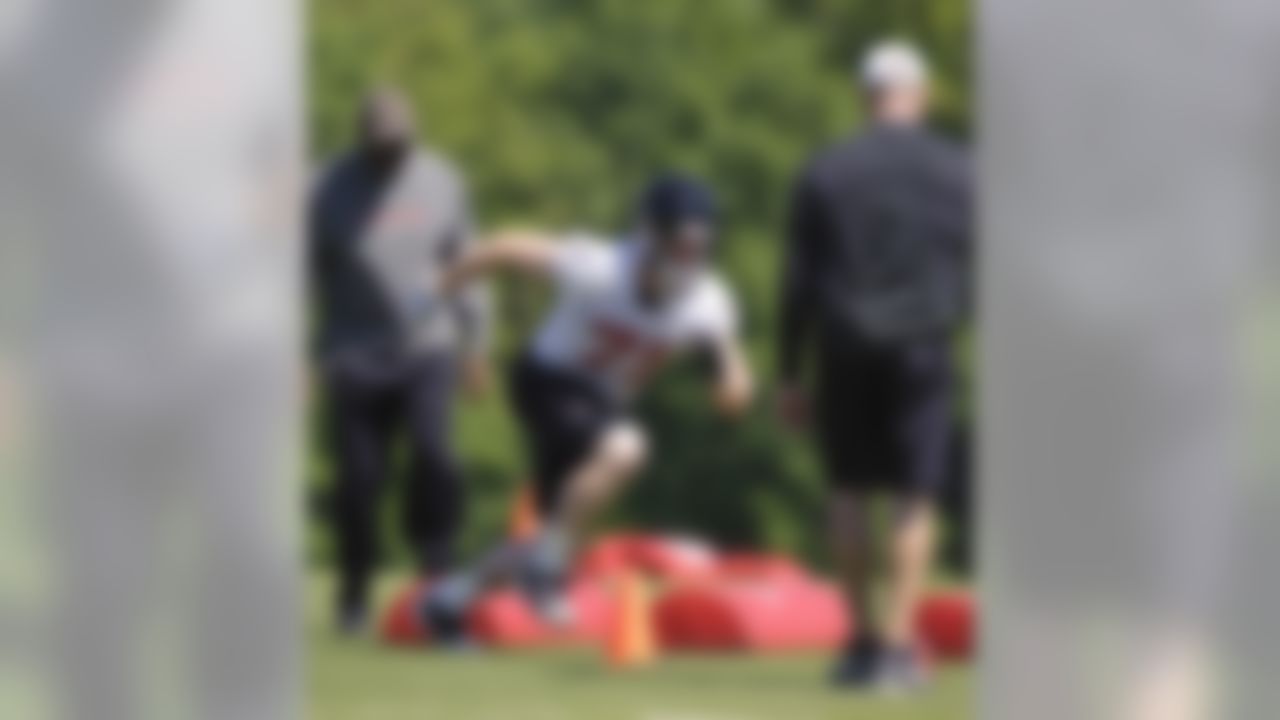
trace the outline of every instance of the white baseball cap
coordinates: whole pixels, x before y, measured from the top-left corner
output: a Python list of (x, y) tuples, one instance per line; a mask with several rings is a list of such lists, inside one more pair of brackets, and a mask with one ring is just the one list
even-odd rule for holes
[(929, 73), (926, 60), (923, 55), (915, 46), (901, 40), (892, 40), (878, 43), (870, 48), (863, 57), (857, 75), (863, 85), (869, 89), (877, 89), (924, 86), (928, 81)]

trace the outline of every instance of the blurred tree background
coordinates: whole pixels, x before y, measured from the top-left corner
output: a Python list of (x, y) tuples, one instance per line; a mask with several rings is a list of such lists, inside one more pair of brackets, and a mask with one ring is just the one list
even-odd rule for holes
[[(404, 87), (417, 107), (423, 137), (458, 163), (469, 179), (482, 228), (512, 223), (555, 228), (583, 227), (612, 232), (627, 226), (632, 195), (655, 171), (678, 169), (698, 174), (714, 185), (726, 210), (727, 224), (721, 259), (741, 301), (755, 367), (765, 393), (747, 420), (730, 425), (711, 415), (696, 369), (683, 367), (662, 377), (640, 408), (656, 447), (656, 461), (609, 520), (614, 525), (693, 532), (732, 546), (767, 547), (821, 559), (820, 517), (823, 483), (806, 441), (786, 433), (770, 415), (768, 397), (782, 221), (791, 180), (813, 151), (858, 128), (859, 110), (850, 82), (855, 59), (865, 46), (886, 36), (911, 39), (928, 51), (937, 75), (937, 126), (963, 139), (970, 132), (970, 10), (968, 0), (312, 0), (309, 43), (311, 149), (317, 164), (343, 149), (350, 137), (355, 106), (365, 87), (382, 81)], [(521, 441), (501, 391), (482, 402), (460, 404), (458, 441), (468, 472), (470, 503), (464, 546), (473, 550), (500, 534), (513, 489), (524, 475)], [(506, 361), (536, 320), (542, 294), (523, 283), (502, 284), (500, 359)], [(306, 482), (321, 498), (330, 479), (318, 422)], [(317, 522), (310, 543), (316, 560), (328, 555), (327, 538)], [(397, 544), (395, 502), (387, 507), (388, 548)]]

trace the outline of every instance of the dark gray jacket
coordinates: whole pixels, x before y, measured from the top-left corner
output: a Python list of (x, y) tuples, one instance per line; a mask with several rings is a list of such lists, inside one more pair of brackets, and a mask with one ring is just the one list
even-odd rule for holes
[(973, 213), (969, 160), (963, 150), (921, 128), (874, 126), (866, 132), (819, 154), (799, 178), (793, 196), (780, 315), (780, 368), (784, 378), (795, 379), (807, 344), (814, 340), (828, 346), (892, 345), (945, 336), (962, 320), (967, 311)]
[(403, 358), (432, 352), (481, 349), (487, 339), (488, 305), (484, 289), (475, 286), (456, 299), (444, 303), (435, 292), (441, 270), (473, 241), (468, 197), (462, 179), (447, 161), (430, 151), (417, 150), (390, 177), (380, 178), (357, 153), (338, 158), (325, 172), (313, 194), (310, 213), (309, 269), (316, 328), (316, 350), (323, 361), (342, 353), (375, 353), (382, 357)]

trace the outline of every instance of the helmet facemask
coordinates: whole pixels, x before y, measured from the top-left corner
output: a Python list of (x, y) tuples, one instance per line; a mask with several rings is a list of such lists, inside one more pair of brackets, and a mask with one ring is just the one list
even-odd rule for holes
[(699, 219), (688, 219), (664, 227), (654, 224), (647, 225), (641, 234), (637, 281), (640, 298), (647, 306), (664, 306), (682, 296), (690, 290), (708, 265), (715, 230), (709, 222)]

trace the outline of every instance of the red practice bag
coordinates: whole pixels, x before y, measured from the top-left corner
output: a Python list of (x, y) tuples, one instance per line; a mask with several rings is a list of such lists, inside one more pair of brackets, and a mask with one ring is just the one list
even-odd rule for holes
[(959, 661), (971, 658), (974, 652), (977, 620), (977, 608), (972, 596), (968, 591), (954, 590), (931, 595), (922, 602), (917, 613), (917, 627), (921, 638), (934, 656), (941, 660)]
[(714, 549), (709, 545), (698, 540), (679, 537), (626, 533), (605, 536), (592, 544), (579, 561), (575, 576), (581, 578), (608, 578), (631, 572), (638, 572), (657, 580), (676, 582), (712, 576), (717, 572), (720, 561)]
[(787, 580), (796, 580), (810, 578), (809, 572), (795, 560), (785, 555), (777, 554), (737, 552), (724, 555), (718, 565), (718, 574), (725, 579), (744, 580), (764, 580), (768, 579)]
[(761, 652), (836, 648), (848, 637), (851, 625), (839, 593), (833, 585), (822, 581), (800, 578), (770, 578), (754, 580), (722, 580), (689, 584), (672, 589), (659, 603), (655, 612), (659, 638), (664, 648), (675, 650)]
[(406, 585), (394, 595), (390, 603), (382, 615), (379, 630), (380, 637), (389, 645), (405, 647), (423, 645), (427, 640), (427, 633), (421, 620), (420, 610), (428, 588), (427, 581), (417, 581)]
[(573, 608), (574, 621), (571, 627), (561, 629), (550, 626), (541, 621), (518, 590), (509, 588), (493, 592), (478, 601), (471, 609), (468, 616), (468, 627), (472, 637), (485, 646), (503, 649), (518, 649), (600, 641), (605, 637), (611, 610), (612, 599), (601, 583), (594, 581), (577, 581), (569, 591), (569, 600)]

